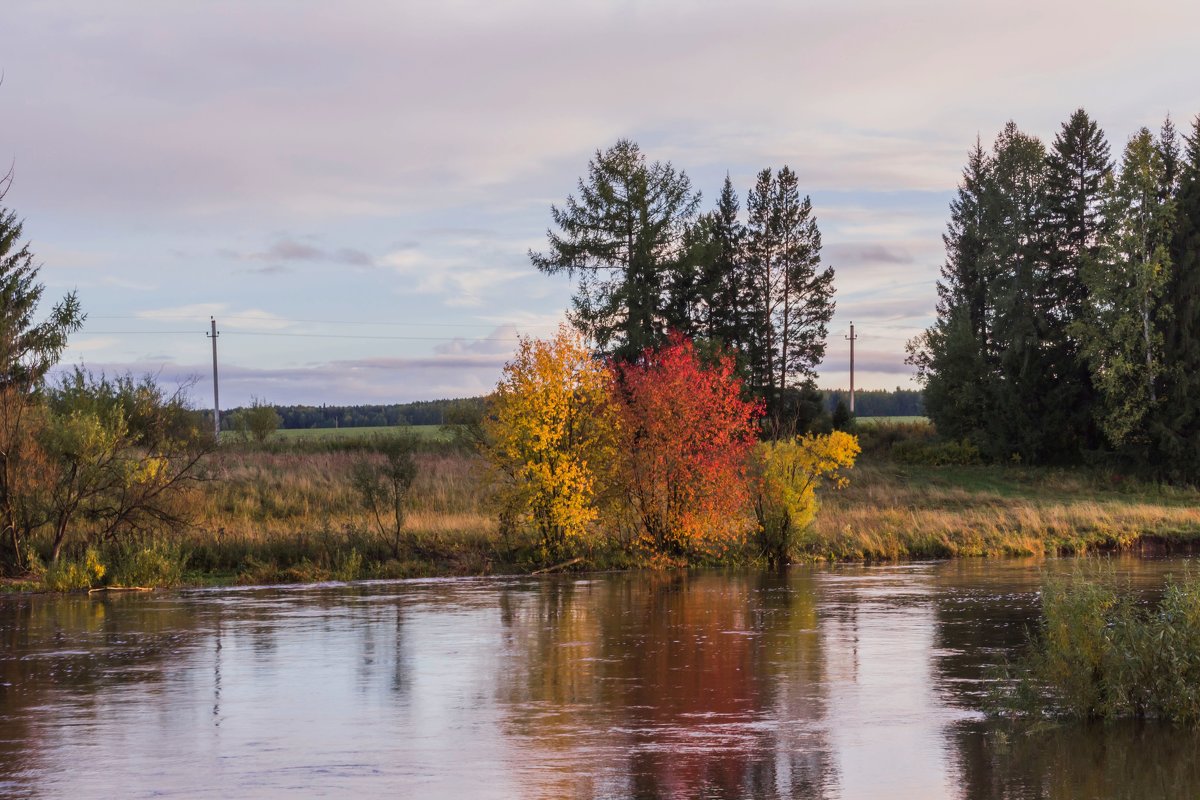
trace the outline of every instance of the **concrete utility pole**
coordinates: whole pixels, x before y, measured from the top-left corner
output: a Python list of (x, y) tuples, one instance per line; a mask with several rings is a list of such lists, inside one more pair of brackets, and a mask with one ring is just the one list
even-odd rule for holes
[(850, 391), (849, 409), (852, 415), (855, 410), (854, 360), (854, 344), (857, 337), (855, 333), (855, 327), (853, 322), (850, 323), (850, 335), (843, 337), (850, 341)]
[(211, 333), (207, 334), (212, 342), (213, 364), (214, 400), (214, 435), (219, 440), (220, 428), (219, 395), (218, 386), (217, 338), (219, 334), (216, 326), (215, 317), (210, 317), (211, 327)]

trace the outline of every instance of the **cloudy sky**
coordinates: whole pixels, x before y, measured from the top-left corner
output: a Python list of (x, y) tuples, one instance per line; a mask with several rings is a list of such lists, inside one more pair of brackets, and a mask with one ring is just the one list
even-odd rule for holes
[(1084, 106), (1106, 129), (1116, 152), (1139, 126), (1157, 127), (1168, 112), (1184, 127), (1200, 109), (1195, 44), (1200, 8), (1193, 0), (1124, 2), (803, 1), (663, 2), (536, 0), (409, 2), (7, 2), (0, 14), (0, 157), (15, 164), (15, 180), (5, 202), (23, 217), (50, 295), (76, 288), (89, 318), (65, 359), (99, 369), (199, 376), (193, 395), (203, 405), (211, 394), (209, 315), (219, 319), (223, 406), (241, 404), (255, 396), (277, 403), (390, 402), (485, 393), (520, 333), (546, 334), (563, 315), (572, 286), (534, 271), (525, 254), (544, 245), (550, 207), (571, 192), (594, 151), (625, 137), (687, 172), (710, 205), (727, 171), (743, 196), (756, 170), (789, 164), (812, 199), (837, 281), (838, 306), (820, 385), (846, 386), (849, 322), (858, 327), (859, 386), (912, 386), (902, 343), (931, 320), (947, 209), (968, 149), (978, 134), (988, 143), (1008, 118), (1048, 141), (1073, 109)]

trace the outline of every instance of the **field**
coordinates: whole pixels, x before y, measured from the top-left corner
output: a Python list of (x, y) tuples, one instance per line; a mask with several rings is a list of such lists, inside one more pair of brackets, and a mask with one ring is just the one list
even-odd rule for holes
[(413, 426), (386, 426), (333, 428), (279, 429), (271, 437), (287, 442), (300, 441), (322, 441), (339, 440), (346, 441), (369, 438), (376, 435), (387, 435), (402, 431), (409, 432), (426, 441), (446, 441), (448, 438), (440, 425), (415, 425)]
[[(440, 444), (418, 455), (418, 476), (409, 499), (403, 548), (391, 550), (376, 521), (364, 511), (349, 480), (356, 462), (377, 457), (366, 450), (224, 447), (212, 463), (218, 480), (204, 486), (197, 503), (198, 514), (183, 546), (193, 554), (193, 569), (254, 581), (322, 579), (344, 574), (346, 558), (363, 557), (358, 576), (473, 574), (495, 571), (527, 571), (542, 566), (528, 532), (502, 533), (489, 501), (489, 479), (479, 456)], [(898, 463), (876, 447), (850, 472), (848, 488), (821, 493), (819, 514), (794, 555), (798, 560), (871, 561), (917, 558), (1035, 556), (1117, 550), (1186, 548), (1200, 539), (1200, 492), (1154, 485), (1100, 471), (980, 465), (924, 466)], [(623, 531), (619, 509), (607, 510), (579, 568), (608, 568), (637, 565), (641, 559)], [(747, 546), (727, 556), (735, 563), (753, 562), (756, 556)], [(747, 531), (754, 522), (747, 513)]]
[[(231, 438), (209, 457), (203, 479), (182, 500), (189, 510), (187, 526), (142, 542), (159, 549), (144, 559), (156, 559), (191, 583), (258, 583), (527, 572), (548, 566), (531, 530), (521, 524), (502, 529), (491, 498), (494, 478), (479, 456), (446, 440), (438, 425), (411, 428), (425, 443), (416, 450), (416, 479), (406, 502), (402, 527), (397, 529), (387, 510), (381, 519), (368, 512), (354, 476), (365, 463), (386, 464), (370, 437), (396, 428), (325, 429), (281, 432), (264, 445)], [(815, 523), (801, 535), (792, 557), (798, 561), (881, 561), (914, 558), (1034, 556), (1126, 550), (1158, 552), (1200, 545), (1200, 491), (1157, 485), (1108, 471), (971, 464), (943, 466), (907, 462), (898, 445), (929, 441), (930, 431), (923, 423), (886, 426), (881, 420), (860, 429), (864, 451), (843, 490), (822, 489)], [(587, 541), (579, 544), (574, 569), (617, 569), (646, 565), (648, 555), (636, 546), (632, 512), (614, 495)], [(719, 564), (749, 564), (761, 561), (748, 539), (725, 550)], [(100, 554), (110, 566), (129, 556), (117, 550)], [(155, 584), (161, 569), (129, 585)], [(747, 508), (743, 528), (748, 534), (756, 523)], [(696, 565), (719, 563), (701, 553), (694, 555)]]
[(871, 425), (901, 423), (907, 424), (920, 423), (928, 423), (929, 419), (924, 416), (859, 416), (854, 419), (858, 424), (865, 425)]

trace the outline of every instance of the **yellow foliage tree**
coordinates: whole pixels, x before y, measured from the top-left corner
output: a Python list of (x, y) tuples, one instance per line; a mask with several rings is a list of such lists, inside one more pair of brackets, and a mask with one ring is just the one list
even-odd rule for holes
[(560, 557), (581, 539), (597, 516), (596, 499), (605, 466), (614, 460), (616, 418), (609, 400), (607, 368), (590, 354), (579, 335), (564, 326), (550, 341), (522, 337), (514, 358), (505, 366), (484, 422), (488, 458), (504, 478), (501, 492), (502, 524), (528, 520), (537, 530), (545, 557)]
[(852, 467), (860, 449), (856, 436), (840, 431), (826, 435), (807, 434), (789, 441), (769, 442), (758, 445), (755, 462), (757, 483), (754, 506), (758, 524), (758, 543), (769, 564), (775, 565), (787, 563), (796, 543), (798, 535), (811, 524), (817, 509), (816, 490), (827, 480), (840, 489), (849, 482), (840, 470)]

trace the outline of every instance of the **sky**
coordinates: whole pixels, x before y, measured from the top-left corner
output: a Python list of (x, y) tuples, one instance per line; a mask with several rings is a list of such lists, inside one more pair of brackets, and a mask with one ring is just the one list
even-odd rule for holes
[(759, 169), (789, 165), (812, 200), (824, 242), (823, 261), (836, 269), (837, 306), (818, 383), (829, 388), (848, 386), (849, 324), (856, 325), (856, 386), (915, 388), (903, 344), (932, 321), (949, 203), (977, 135), (988, 145), (1008, 119), (1049, 143), (1074, 108), (1083, 107), (1105, 128), (1115, 154), (1142, 125), (1156, 130), (1169, 112), (1183, 131), (1200, 109), (1195, 47), (1200, 5), (1191, 0), (1116, 2), (883, 0), (824, 2), (564, 0), (447, 1), (7, 2), (0, 13), (0, 162), (11, 161), (15, 175), (4, 204), (23, 218), (50, 301), (75, 289), (89, 318), (62, 360), (97, 371), (151, 373), (167, 384), (188, 381), (197, 406), (212, 401), (210, 317), (217, 318), (222, 407), (250, 403), (385, 403), (484, 394), (493, 387), (518, 335), (548, 336), (563, 318), (574, 287), (566, 276), (544, 276), (530, 265), (527, 252), (544, 250), (551, 207), (572, 192), (594, 153), (625, 137), (688, 174), (710, 208), (727, 173), (743, 198)]

